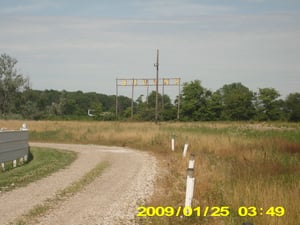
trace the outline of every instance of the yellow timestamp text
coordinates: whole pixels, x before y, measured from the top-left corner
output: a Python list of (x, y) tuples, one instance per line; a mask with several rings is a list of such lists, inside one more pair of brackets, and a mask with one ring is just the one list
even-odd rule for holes
[(246, 216), (250, 217), (261, 216), (266, 215), (264, 216), (281, 217), (285, 215), (285, 208), (282, 206), (273, 206), (266, 208), (251, 206), (241, 206), (237, 209), (233, 210), (228, 206), (216, 206), (208, 207), (210, 206), (202, 207), (177, 207), (177, 208), (170, 206), (163, 207), (161, 206), (156, 207), (148, 206), (141, 206), (137, 208), (137, 212), (136, 216), (141, 217), (152, 217), (156, 216), (160, 217), (164, 216), (169, 217), (187, 216), (186, 217), (194, 216), (201, 217), (226, 217), (232, 214), (237, 215), (241, 217), (246, 217)]

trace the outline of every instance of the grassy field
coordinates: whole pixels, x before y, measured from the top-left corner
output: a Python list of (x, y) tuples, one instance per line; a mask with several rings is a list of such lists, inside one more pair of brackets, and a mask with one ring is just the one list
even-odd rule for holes
[[(193, 201), (193, 207), (229, 207), (231, 215), (222, 217), (215, 216), (203, 217), (192, 216), (187, 218), (169, 217), (155, 217), (137, 218), (140, 224), (193, 224), (212, 225), (216, 224), (239, 225), (248, 220), (255, 224), (274, 225), (296, 225), (300, 220), (299, 210), (300, 192), (300, 124), (294, 123), (257, 123), (223, 122), (181, 123), (161, 123), (157, 125), (150, 123), (103, 122), (48, 121), (28, 121), (27, 125), (30, 130), (30, 141), (36, 141), (109, 145), (116, 146), (125, 146), (152, 152), (160, 159), (161, 174), (157, 181), (155, 195), (147, 202), (147, 206), (171, 206), (176, 208), (184, 205), (185, 192), (186, 170), (188, 163), (188, 158), (182, 158), (182, 151), (185, 143), (189, 144), (189, 153), (195, 153), (195, 189)], [(1, 126), (11, 129), (20, 128), (21, 121), (1, 121)], [(170, 141), (174, 135), (176, 144), (175, 152), (171, 152)], [(242, 216), (237, 213), (242, 207), (246, 207), (248, 214)], [(275, 216), (282, 214), (282, 208), (286, 209), (283, 216)], [(253, 206), (257, 207), (257, 212), (253, 211)]]
[(0, 172), (0, 191), (9, 191), (15, 188), (23, 186), (42, 178), (47, 176), (72, 163), (76, 158), (76, 152), (63, 151), (45, 148), (31, 148), (31, 152), (33, 160), (20, 167), (15, 168), (4, 172)]

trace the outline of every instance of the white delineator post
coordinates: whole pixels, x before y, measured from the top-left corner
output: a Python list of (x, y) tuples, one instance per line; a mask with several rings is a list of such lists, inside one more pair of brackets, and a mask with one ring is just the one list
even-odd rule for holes
[(190, 155), (190, 156), (188, 168), (190, 169), (194, 169), (194, 165), (195, 161), (194, 159), (195, 155), (193, 154)]
[(175, 149), (175, 142), (174, 135), (171, 140), (171, 150), (174, 151)]
[[(28, 131), (28, 129), (26, 123), (23, 123), (21, 129), (20, 127), (20, 131)], [(21, 160), (21, 164), (24, 164), (22, 163), (27, 162), (28, 158), (28, 154), (27, 154), (22, 158), (21, 158), (20, 162)]]
[(1, 163), (2, 171), (5, 171), (5, 164), (3, 163)]
[[(195, 180), (194, 175), (194, 154), (191, 154), (190, 157), (189, 163), (187, 171), (187, 177), (186, 190), (185, 207), (191, 207), (192, 206), (192, 202), (194, 190), (194, 184)], [(185, 209), (188, 210), (187, 208)]]
[(28, 129), (26, 123), (23, 123), (21, 128), (19, 129), (22, 131), (27, 131)]
[(184, 147), (183, 153), (183, 157), (186, 157), (186, 155), (188, 148), (188, 144), (185, 144)]
[[(194, 190), (194, 183), (195, 179), (194, 176), (193, 172), (194, 174), (194, 169), (189, 169), (191, 168), (187, 169), (187, 176), (186, 191), (185, 206), (185, 210), (190, 210), (186, 207), (190, 207), (192, 206), (192, 202)], [(188, 215), (188, 212), (187, 213)]]

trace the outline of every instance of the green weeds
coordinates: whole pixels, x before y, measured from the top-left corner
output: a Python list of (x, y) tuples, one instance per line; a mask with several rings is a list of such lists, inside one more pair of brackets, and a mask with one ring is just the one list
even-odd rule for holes
[(40, 179), (53, 173), (65, 167), (70, 164), (76, 159), (77, 155), (75, 152), (57, 150), (45, 148), (34, 148), (36, 147), (30, 149), (34, 159), (20, 167), (0, 173), (0, 191), (8, 191), (13, 189), (17, 187), (25, 186), (30, 183)]

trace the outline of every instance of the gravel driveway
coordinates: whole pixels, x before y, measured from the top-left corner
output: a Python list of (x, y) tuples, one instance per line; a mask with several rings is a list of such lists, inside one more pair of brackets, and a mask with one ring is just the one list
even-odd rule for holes
[(61, 225), (88, 225), (133, 224), (133, 220), (136, 213), (136, 209), (138, 205), (142, 204), (143, 200), (152, 194), (153, 188), (153, 184), (156, 174), (156, 159), (145, 152), (119, 147), (109, 147), (93, 145), (84, 145), (41, 143), (30, 143), (30, 146), (45, 147), (75, 151), (79, 153), (78, 159), (67, 168), (59, 171), (48, 177), (32, 183), (25, 187), (14, 190), (10, 192), (0, 194), (0, 202), (5, 204), (0, 207), (0, 224), (7, 224), (28, 211), (35, 206), (48, 198), (54, 197), (57, 192), (65, 188), (96, 166), (100, 161), (108, 161), (111, 165), (104, 170), (103, 174), (97, 178), (82, 191), (58, 205), (49, 211), (47, 215), (40, 219), (37, 224), (46, 225), (50, 224)]

